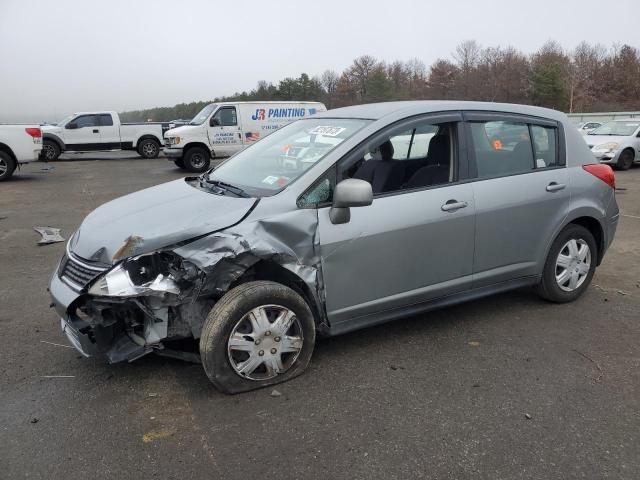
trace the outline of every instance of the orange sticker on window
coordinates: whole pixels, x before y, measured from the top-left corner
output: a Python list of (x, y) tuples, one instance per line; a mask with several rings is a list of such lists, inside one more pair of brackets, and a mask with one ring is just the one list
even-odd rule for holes
[(503, 147), (501, 140), (497, 139), (493, 141), (493, 146), (495, 150), (499, 150), (502, 149), (502, 145)]

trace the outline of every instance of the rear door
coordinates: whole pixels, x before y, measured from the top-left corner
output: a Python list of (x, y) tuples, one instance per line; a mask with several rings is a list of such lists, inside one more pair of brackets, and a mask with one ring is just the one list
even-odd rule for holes
[(230, 156), (241, 150), (243, 145), (242, 132), (239, 115), (236, 106), (230, 105), (220, 107), (211, 118), (208, 130), (209, 139), (213, 150), (216, 157), (223, 157)]
[(64, 138), (67, 150), (95, 150), (101, 148), (101, 137), (98, 116), (93, 114), (84, 114), (78, 116), (74, 119), (66, 124)]
[[(321, 253), (327, 312), (331, 323), (339, 328), (371, 323), (393, 311), (470, 288), (473, 259), (475, 210), (472, 185), (465, 181), (468, 174), (465, 150), (461, 144), (460, 115), (453, 113), (404, 122), (372, 137), (337, 165), (336, 169), (310, 189), (309, 196), (315, 198), (314, 187), (326, 192), (326, 186), (346, 178), (360, 178), (366, 162), (380, 162), (375, 156), (381, 145), (387, 144), (382, 174), (386, 175), (391, 172), (390, 181), (375, 178), (374, 199), (372, 205), (360, 208), (352, 208), (350, 222), (343, 224), (333, 224), (329, 218), (330, 196), (318, 210)], [(433, 135), (416, 133), (437, 131), (443, 142), (432, 141)], [(438, 180), (430, 174), (430, 170), (447, 172)], [(434, 148), (436, 142), (447, 148)]]
[(570, 201), (569, 179), (566, 164), (562, 125), (554, 121), (531, 117), (474, 112), (465, 114), (467, 138), (469, 146), (471, 175), (476, 178), (472, 183), (476, 209), (476, 228), (473, 288), (481, 287), (508, 280), (540, 274), (549, 246), (558, 227), (567, 215)]
[(112, 114), (108, 113), (103, 113), (98, 115), (100, 133), (101, 135), (101, 141), (104, 149), (113, 149), (120, 148), (120, 134), (118, 125), (115, 124)]

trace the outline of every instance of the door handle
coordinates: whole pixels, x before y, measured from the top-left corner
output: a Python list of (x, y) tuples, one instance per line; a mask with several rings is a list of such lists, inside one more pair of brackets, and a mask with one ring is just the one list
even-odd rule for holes
[(552, 182), (546, 187), (546, 191), (550, 192), (554, 192), (559, 191), (565, 188), (566, 186), (566, 184), (559, 184), (555, 182)]
[(441, 206), (441, 210), (444, 211), (455, 211), (459, 209), (464, 208), (468, 206), (467, 202), (454, 200), (453, 199), (448, 201), (443, 205)]
[(97, 129), (93, 129), (93, 133), (99, 133), (99, 130)]

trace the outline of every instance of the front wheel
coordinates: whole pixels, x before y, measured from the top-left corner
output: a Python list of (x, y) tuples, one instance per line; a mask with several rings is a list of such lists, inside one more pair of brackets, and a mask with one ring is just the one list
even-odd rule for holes
[(616, 167), (621, 170), (628, 170), (632, 166), (634, 159), (634, 152), (628, 149), (621, 152), (621, 153), (617, 162)]
[(158, 158), (160, 150), (160, 145), (156, 140), (150, 139), (144, 139), (139, 143), (138, 148), (138, 152), (140, 156), (144, 158), (149, 159)]
[(8, 153), (4, 151), (0, 151), (0, 182), (9, 179), (12, 175), (16, 167), (16, 163), (14, 159)]
[(201, 147), (192, 147), (184, 154), (183, 158), (184, 168), (190, 172), (201, 173), (207, 170), (210, 166), (210, 155), (208, 151)]
[(545, 263), (541, 281), (538, 288), (539, 295), (547, 300), (558, 303), (566, 303), (577, 299), (586, 289), (590, 283), (595, 272), (598, 254), (595, 239), (589, 230), (582, 226), (574, 224), (570, 224), (562, 230), (552, 245)]
[(218, 389), (227, 393), (239, 393), (287, 381), (302, 373), (309, 363), (315, 343), (315, 324), (311, 310), (303, 298), (293, 290), (281, 284), (269, 281), (252, 281), (234, 288), (225, 294), (215, 305), (209, 314), (204, 325), (200, 341), (201, 358), (207, 376)]
[(61, 152), (60, 146), (56, 142), (49, 140), (45, 139), (43, 143), (42, 154), (43, 160), (48, 161), (54, 161), (60, 156)]

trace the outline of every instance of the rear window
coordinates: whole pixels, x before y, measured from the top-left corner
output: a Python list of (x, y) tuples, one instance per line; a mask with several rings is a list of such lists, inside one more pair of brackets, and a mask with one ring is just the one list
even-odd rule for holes
[(103, 126), (113, 126), (113, 122), (112, 115), (110, 114), (101, 114), (99, 115), (100, 125)]

